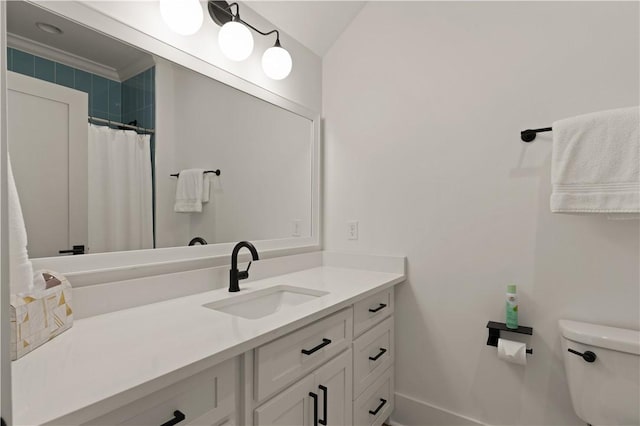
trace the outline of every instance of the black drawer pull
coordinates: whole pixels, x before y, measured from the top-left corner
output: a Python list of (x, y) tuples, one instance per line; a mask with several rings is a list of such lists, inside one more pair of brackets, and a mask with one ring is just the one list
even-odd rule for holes
[(330, 339), (323, 338), (323, 342), (311, 349), (307, 350), (308, 349), (303, 349), (301, 350), (302, 354), (309, 355), (310, 355), (328, 345), (332, 342)]
[(384, 406), (387, 402), (387, 400), (381, 398), (379, 406), (374, 410), (369, 410), (369, 414), (376, 416), (378, 413)]
[(185, 414), (178, 410), (173, 411), (174, 418), (162, 424), (161, 426), (173, 426), (181, 422), (186, 419), (186, 418)]
[(577, 351), (572, 349), (568, 349), (568, 352), (575, 354), (582, 357), (585, 361), (589, 363), (593, 363), (597, 358), (596, 354), (594, 352), (590, 351), (586, 351), (583, 353), (581, 353)]
[(318, 395), (312, 392), (309, 392), (309, 396), (313, 399), (313, 404), (314, 408), (313, 409), (314, 415), (314, 419), (313, 426), (318, 426)]
[(369, 312), (374, 313), (375, 313), (385, 308), (387, 305), (383, 303), (380, 303), (378, 307), (374, 308), (369, 308)]
[(317, 386), (323, 391), (323, 403), (324, 419), (321, 419), (317, 422), (321, 425), (325, 426), (327, 425), (328, 415), (328, 388), (322, 385)]
[(380, 348), (380, 352), (376, 355), (373, 357), (369, 357), (369, 360), (373, 361), (377, 361), (381, 356), (387, 352), (387, 350), (383, 348)]

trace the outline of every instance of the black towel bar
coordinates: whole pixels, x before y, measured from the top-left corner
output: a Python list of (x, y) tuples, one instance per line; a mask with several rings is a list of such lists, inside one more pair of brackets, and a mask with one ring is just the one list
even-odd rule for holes
[(544, 132), (548, 132), (552, 131), (552, 127), (548, 127), (546, 128), (533, 129), (529, 129), (522, 131), (521, 132), (521, 140), (528, 143), (528, 142), (532, 142), (536, 137), (537, 133)]
[[(212, 173), (216, 175), (216, 176), (220, 176), (221, 172), (219, 169), (215, 169), (217, 170), (206, 170), (202, 173), (208, 174)], [(178, 177), (179, 175), (179, 173), (175, 173), (177, 174), (170, 174), (171, 177)]]

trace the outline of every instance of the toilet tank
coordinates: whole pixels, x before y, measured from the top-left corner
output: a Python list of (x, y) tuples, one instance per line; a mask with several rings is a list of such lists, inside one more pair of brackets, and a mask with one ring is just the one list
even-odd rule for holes
[[(631, 330), (566, 320), (560, 320), (559, 325), (561, 333), (564, 362), (571, 397), (576, 414), (585, 422), (592, 425), (640, 425), (640, 331)], [(594, 362), (588, 362), (579, 355), (570, 352), (569, 349), (582, 353), (589, 350), (597, 356)]]

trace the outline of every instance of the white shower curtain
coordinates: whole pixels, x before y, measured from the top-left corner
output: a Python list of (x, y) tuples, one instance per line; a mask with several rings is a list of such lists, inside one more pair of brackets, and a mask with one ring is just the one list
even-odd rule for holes
[(140, 135), (133, 131), (116, 130), (103, 126), (89, 124), (88, 194), (89, 210), (89, 253), (153, 248), (152, 184), (150, 142), (150, 135)]

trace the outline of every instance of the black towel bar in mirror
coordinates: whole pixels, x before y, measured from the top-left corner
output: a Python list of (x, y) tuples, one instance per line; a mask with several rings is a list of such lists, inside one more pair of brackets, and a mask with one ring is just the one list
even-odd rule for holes
[[(215, 174), (216, 176), (220, 176), (221, 172), (220, 169), (215, 169), (217, 170), (206, 170), (202, 173), (209, 174)], [(178, 177), (179, 175), (179, 173), (174, 173), (176, 174), (170, 174), (171, 177)]]

